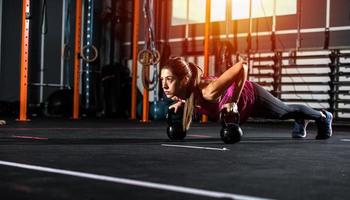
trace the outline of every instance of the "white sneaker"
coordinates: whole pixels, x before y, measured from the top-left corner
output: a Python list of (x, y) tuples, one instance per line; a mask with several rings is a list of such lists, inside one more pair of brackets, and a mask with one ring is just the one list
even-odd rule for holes
[(309, 122), (308, 120), (300, 119), (296, 120), (295, 121), (293, 127), (292, 134), (292, 138), (305, 138), (307, 133), (306, 132), (306, 128)]

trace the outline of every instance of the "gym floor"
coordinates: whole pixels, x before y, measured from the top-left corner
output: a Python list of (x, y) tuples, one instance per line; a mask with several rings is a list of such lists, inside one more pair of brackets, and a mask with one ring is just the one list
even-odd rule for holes
[(334, 136), (328, 140), (315, 140), (316, 128), (314, 124), (309, 125), (307, 138), (299, 140), (291, 138), (291, 122), (276, 123), (272, 122), (257, 123), (251, 122), (242, 126), (245, 135), (240, 143), (229, 145), (223, 143), (219, 137), (220, 123), (199, 124), (194, 122), (184, 141), (170, 141), (165, 134), (166, 123), (162, 121), (146, 124), (123, 120), (100, 120), (84, 119), (75, 121), (58, 119), (35, 119), (29, 122), (8, 121), (7, 125), (0, 127), (0, 199), (82, 199), (87, 200), (110, 199), (212, 199), (220, 198), (233, 199), (350, 199), (350, 126), (336, 126)]

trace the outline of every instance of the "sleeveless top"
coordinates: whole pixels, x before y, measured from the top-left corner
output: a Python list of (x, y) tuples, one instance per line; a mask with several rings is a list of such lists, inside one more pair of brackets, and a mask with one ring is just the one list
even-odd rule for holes
[[(207, 115), (211, 120), (215, 120), (215, 121), (219, 120), (220, 114), (221, 109), (223, 108), (224, 104), (229, 103), (233, 95), (235, 87), (235, 83), (234, 83), (226, 90), (225, 94), (223, 94), (218, 102), (210, 102), (204, 99), (202, 95), (200, 95), (197, 102), (199, 106), (197, 111), (200, 113)], [(240, 114), (240, 124), (242, 124), (247, 121), (253, 110), (255, 99), (255, 91), (253, 83), (247, 80), (244, 86), (239, 100), (237, 106), (238, 106), (238, 110)]]

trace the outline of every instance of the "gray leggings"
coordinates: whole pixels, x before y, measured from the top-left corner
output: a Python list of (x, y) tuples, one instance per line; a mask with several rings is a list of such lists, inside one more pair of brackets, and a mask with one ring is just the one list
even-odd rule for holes
[(269, 119), (279, 119), (283, 120), (288, 119), (305, 119), (316, 120), (321, 118), (321, 114), (320, 111), (315, 110), (307, 106), (298, 104), (286, 104), (279, 99), (275, 97), (266, 90), (259, 85), (253, 82), (255, 90), (255, 103), (252, 115), (250, 116), (255, 117)]

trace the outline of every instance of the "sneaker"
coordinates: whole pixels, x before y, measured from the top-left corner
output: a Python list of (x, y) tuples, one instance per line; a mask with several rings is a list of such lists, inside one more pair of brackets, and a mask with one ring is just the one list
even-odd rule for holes
[(332, 136), (332, 123), (333, 117), (332, 113), (329, 112), (325, 110), (322, 111), (322, 113), (326, 116), (321, 118), (323, 119), (317, 121), (317, 125), (318, 133), (316, 137), (316, 139), (327, 139)]
[(309, 121), (307, 120), (301, 119), (297, 119), (299, 120), (295, 120), (294, 123), (292, 133), (292, 138), (305, 138), (306, 136), (306, 128), (308, 124)]

